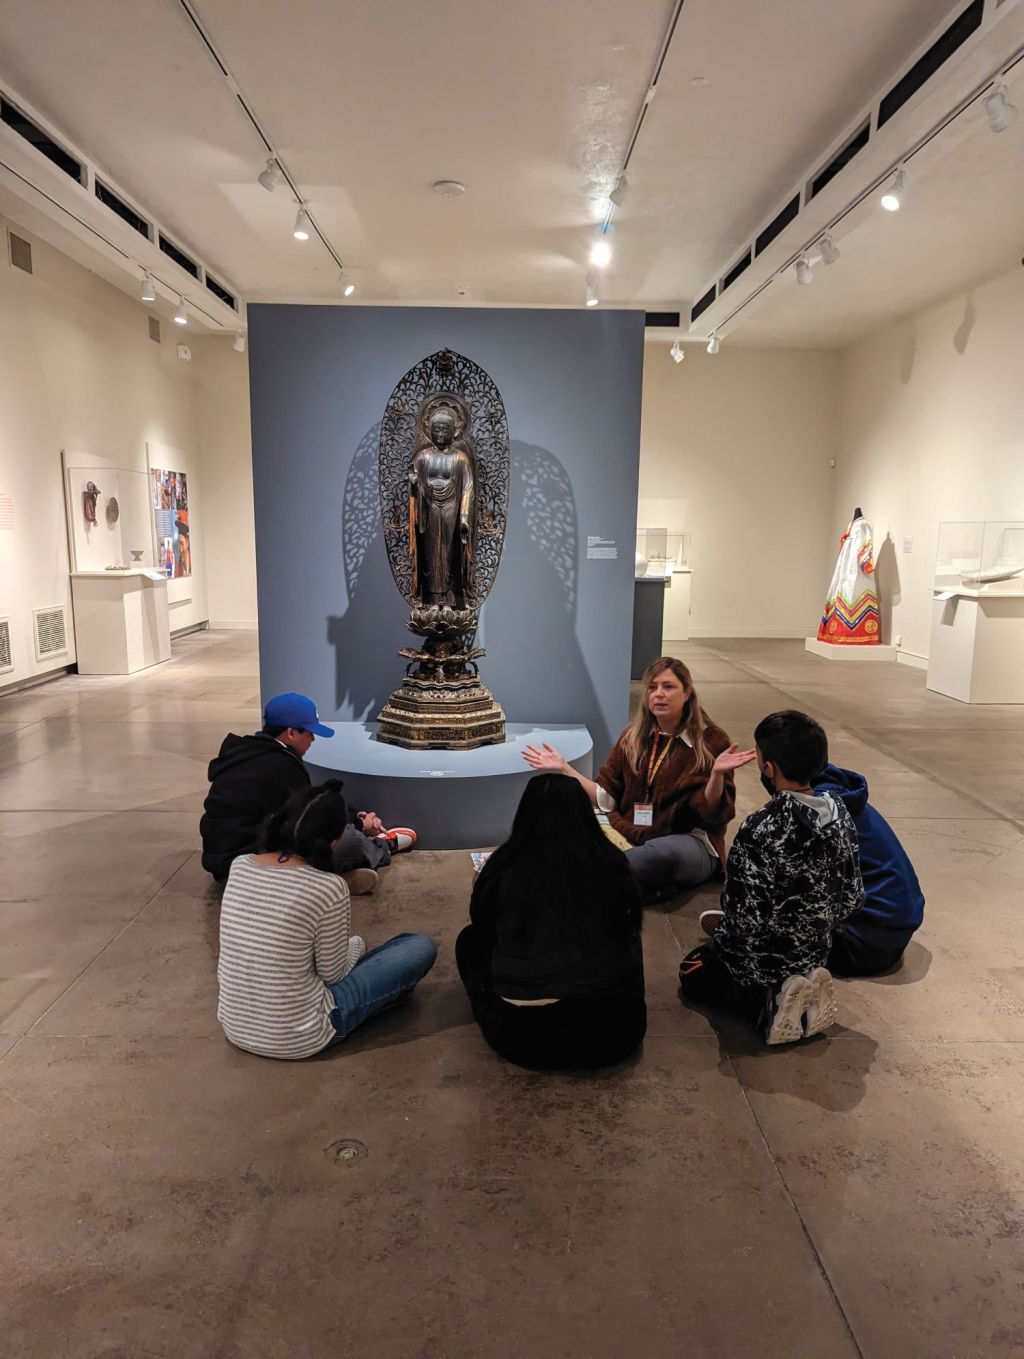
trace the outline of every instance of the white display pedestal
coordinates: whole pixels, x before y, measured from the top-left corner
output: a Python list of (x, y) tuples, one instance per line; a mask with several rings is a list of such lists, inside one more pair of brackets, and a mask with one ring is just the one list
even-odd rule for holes
[(167, 579), (159, 573), (133, 570), (74, 572), (71, 577), (78, 669), (80, 674), (97, 675), (131, 674), (169, 659), (171, 655)]
[(804, 639), (806, 652), (834, 661), (867, 662), (880, 662), (895, 663), (898, 653), (898, 648), (891, 645), (835, 645), (809, 637)]
[(690, 636), (691, 589), (692, 573), (689, 568), (676, 567), (666, 578), (666, 589), (664, 613), (664, 638), (668, 640), (689, 640)]
[(999, 594), (964, 588), (952, 590), (944, 589), (934, 598), (926, 685), (928, 689), (966, 703), (1024, 704), (1024, 594), (1019, 591)]

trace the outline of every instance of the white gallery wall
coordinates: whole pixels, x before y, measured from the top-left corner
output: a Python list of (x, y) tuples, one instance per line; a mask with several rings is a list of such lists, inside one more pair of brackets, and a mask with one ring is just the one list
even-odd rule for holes
[(171, 629), (180, 629), (207, 620), (202, 471), (198, 464), (198, 398), (193, 366), (176, 358), (174, 326), (164, 322), (162, 344), (148, 339), (147, 309), (30, 234), (15, 228), (32, 246), (34, 271), (31, 275), (9, 265), (6, 223), (0, 223), (0, 507), (0, 617), (10, 618), (14, 669), (0, 675), (1, 688), (75, 661), (73, 637), (68, 655), (42, 663), (36, 662), (32, 631), (33, 609), (66, 604), (70, 635), (72, 627), (68, 548), (61, 466), (61, 449), (112, 460), (118, 466), (146, 470), (148, 442), (181, 449), (188, 457), (193, 564), (190, 598), (172, 607)]
[(854, 504), (859, 504), (874, 525), (876, 546), (886, 541), (880, 578), (884, 641), (900, 638), (907, 658), (928, 657), (932, 586), (940, 521), (1024, 519), (1024, 267), (1007, 273), (866, 338), (842, 354), (838, 476), (831, 518), (832, 538), (843, 529)]
[(639, 500), (676, 502), (665, 513), (675, 519), (683, 509), (686, 521), (650, 525), (689, 533), (692, 580), (691, 636), (802, 637), (816, 632), (831, 568), (836, 471), (829, 464), (838, 454), (838, 411), (841, 363), (836, 352), (748, 348), (725, 344), (717, 355), (708, 355), (702, 345), (687, 345), (683, 363), (673, 363), (666, 345), (648, 344), (645, 354)]

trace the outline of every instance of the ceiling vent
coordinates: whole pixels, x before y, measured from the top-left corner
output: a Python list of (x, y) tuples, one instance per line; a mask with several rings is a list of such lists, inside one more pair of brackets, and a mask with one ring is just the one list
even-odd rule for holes
[(690, 315), (691, 325), (716, 301), (717, 289), (714, 284), (692, 307)]
[(94, 182), (95, 196), (106, 206), (130, 226), (148, 240), (152, 240), (153, 232), (151, 224), (108, 186), (97, 178)]
[(83, 185), (86, 181), (85, 166), (48, 135), (41, 127), (30, 119), (4, 95), (0, 94), (0, 120), (28, 142), (39, 152), (71, 178)]
[(9, 256), (11, 265), (29, 274), (34, 272), (33, 268), (32, 249), (30, 243), (12, 231), (9, 234)]
[(228, 290), (207, 272), (205, 279), (205, 287), (210, 291), (224, 303), (233, 309), (237, 311), (237, 299)]
[(36, 659), (42, 661), (67, 653), (68, 649), (65, 606), (59, 605), (33, 611)]
[(760, 255), (783, 230), (793, 221), (800, 211), (800, 197), (799, 192), (791, 199), (757, 236), (754, 247), (755, 255)]
[(195, 278), (199, 280), (199, 265), (171, 241), (160, 231), (159, 236), (159, 246), (160, 250)]
[(949, 59), (981, 25), (984, 17), (985, 0), (972, 0), (972, 2), (891, 89), (880, 102), (876, 127), (880, 128), (894, 116), (907, 102)]
[(749, 248), (746, 252), (724, 276), (720, 281), (720, 293), (730, 286), (750, 266), (752, 259), (752, 253)]
[(148, 331), (150, 339), (158, 344), (161, 342), (161, 329), (160, 320), (152, 315), (148, 315)]
[(12, 650), (10, 618), (0, 618), (0, 673), (8, 672), (14, 668)]
[(668, 328), (677, 329), (680, 325), (680, 315), (679, 311), (667, 312), (645, 312), (645, 328)]
[(868, 143), (870, 138), (870, 118), (847, 140), (843, 146), (815, 175), (808, 188), (806, 202), (810, 201), (825, 188)]

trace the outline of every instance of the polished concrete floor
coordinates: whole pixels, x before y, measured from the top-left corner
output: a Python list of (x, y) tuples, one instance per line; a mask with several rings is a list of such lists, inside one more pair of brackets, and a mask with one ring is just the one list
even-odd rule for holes
[[(914, 857), (928, 897), (927, 919), (901, 973), (881, 980), (841, 983), (841, 1022), (828, 1040), (768, 1053), (742, 1029), (679, 1006), (674, 974), (712, 892), (648, 914), (645, 930), (651, 1025), (636, 1061), (590, 1078), (525, 1073), (494, 1058), (471, 1023), (452, 962), (452, 943), (465, 915), (471, 868), (465, 853), (417, 853), (394, 864), (377, 896), (356, 903), (357, 924), (372, 943), (401, 928), (429, 929), (440, 940), (441, 960), (409, 1007), (382, 1017), (329, 1056), (297, 1064), (267, 1062), (230, 1048), (215, 1021), (217, 911), (195, 852), (207, 761), (227, 729), (252, 730), (259, 720), (254, 638), (209, 632), (179, 641), (171, 663), (127, 681), (69, 678), (0, 700), (0, 1133), (4, 1178), (1, 1355), (119, 1359), (353, 1355), (357, 1359), (665, 1359), (756, 1355), (890, 1358), (1024, 1355), (1024, 922), (1024, 708), (969, 708), (926, 692), (920, 671), (840, 665), (805, 656), (797, 642), (738, 641), (681, 645), (710, 713), (742, 743), (766, 711), (799, 705), (827, 723), (836, 760), (861, 770)], [(762, 800), (754, 771), (740, 774), (742, 811)]]

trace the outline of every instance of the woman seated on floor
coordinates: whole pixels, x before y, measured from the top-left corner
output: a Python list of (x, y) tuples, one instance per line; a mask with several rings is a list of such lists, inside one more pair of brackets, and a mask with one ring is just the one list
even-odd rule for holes
[(534, 1069), (576, 1069), (606, 1066), (624, 1058), (642, 1042), (646, 1027), (641, 931), (642, 897), (625, 855), (605, 838), (585, 791), (576, 780), (550, 772), (531, 779), (522, 795), (509, 840), (495, 851), (481, 870), (472, 894), (469, 923), (456, 941), (456, 961), (477, 1021), (489, 1046), (509, 1061)]
[(266, 824), (261, 853), (242, 855), (233, 861), (221, 905), (218, 1017), (230, 1042), (255, 1054), (284, 1059), (306, 1058), (342, 1040), (364, 1020), (407, 995), (431, 968), (438, 952), (433, 939), (421, 934), (401, 934), (369, 952), (360, 936), (351, 934), (350, 892), (344, 880), (332, 872), (332, 852), (348, 824), (348, 811), (337, 779), (319, 786), (300, 789)]

